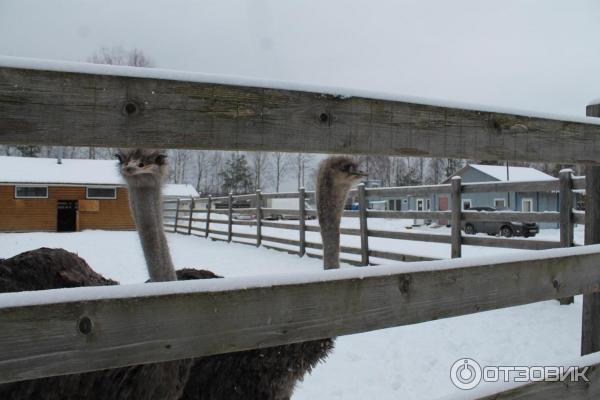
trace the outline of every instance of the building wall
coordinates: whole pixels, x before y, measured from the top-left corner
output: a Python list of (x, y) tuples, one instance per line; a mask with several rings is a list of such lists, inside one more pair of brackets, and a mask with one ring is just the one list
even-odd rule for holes
[[(86, 200), (86, 187), (48, 186), (48, 199), (14, 199), (15, 187), (10, 185), (1, 185), (0, 190), (0, 231), (56, 231), (57, 223), (57, 209), (59, 200), (79, 200), (78, 223), (78, 230), (91, 229), (134, 229), (135, 227), (129, 210), (127, 189), (123, 187), (117, 188), (117, 199), (103, 200)], [(88, 201), (87, 207), (83, 207), (81, 200)], [(91, 211), (82, 211), (86, 208)]]

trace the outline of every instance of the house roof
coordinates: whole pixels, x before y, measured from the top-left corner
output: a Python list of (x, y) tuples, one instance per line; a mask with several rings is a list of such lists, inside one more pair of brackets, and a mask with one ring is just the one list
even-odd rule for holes
[(26, 183), (49, 184), (83, 184), (106, 185), (126, 185), (117, 171), (117, 160), (63, 159), (59, 165), (56, 158), (41, 158), (0, 156), (0, 183)]
[[(44, 184), (57, 185), (61, 184), (70, 185), (101, 185), (124, 186), (125, 182), (118, 172), (116, 160), (63, 159), (59, 165), (56, 158), (41, 158), (0, 156), (0, 183), (19, 184)], [(166, 184), (163, 189), (163, 196), (186, 197), (199, 197), (198, 193), (190, 184)]]
[(170, 197), (199, 197), (199, 194), (192, 185), (188, 184), (166, 184), (163, 188), (163, 196)]
[(552, 180), (557, 178), (531, 167), (519, 167), (509, 166), (508, 179), (507, 178), (507, 167), (500, 165), (492, 165), (468, 164), (468, 165), (456, 172), (444, 182), (448, 182), (451, 177), (462, 175), (467, 168), (473, 168), (491, 177), (491, 180), (516, 182), (523, 181), (533, 181)]

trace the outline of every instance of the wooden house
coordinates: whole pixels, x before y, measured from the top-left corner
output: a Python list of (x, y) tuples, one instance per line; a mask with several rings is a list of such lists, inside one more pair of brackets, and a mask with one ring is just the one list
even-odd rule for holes
[[(90, 229), (127, 230), (135, 228), (129, 209), (127, 188), (117, 170), (117, 162), (113, 160), (94, 160), (34, 158), (0, 156), (0, 231), (45, 231), (68, 232)], [(164, 190), (173, 198), (182, 194), (188, 198), (197, 193), (184, 185), (175, 185)]]
[[(482, 206), (511, 209), (515, 211), (532, 212), (557, 211), (559, 206), (558, 192), (551, 193), (550, 192), (502, 192), (472, 193), (462, 196), (461, 205), (462, 210)], [(449, 183), (453, 176), (461, 176), (463, 183), (488, 182), (507, 182), (540, 181), (557, 179), (532, 167), (511, 167), (492, 165), (468, 164), (441, 183)], [(450, 196), (446, 194), (433, 194), (429, 196), (410, 196), (378, 199), (387, 201), (387, 209), (403, 211), (409, 210), (418, 211), (440, 211), (449, 210), (451, 206)], [(544, 228), (556, 228), (558, 224), (550, 223), (543, 223), (539, 225)]]

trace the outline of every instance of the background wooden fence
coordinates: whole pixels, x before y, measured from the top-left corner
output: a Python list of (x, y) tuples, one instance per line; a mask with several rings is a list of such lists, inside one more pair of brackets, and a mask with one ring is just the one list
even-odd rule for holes
[[(571, 170), (563, 170), (558, 179), (541, 181), (515, 182), (461, 183), (460, 178), (452, 180), (451, 184), (424, 186), (381, 188), (366, 188), (362, 183), (349, 194), (358, 200), (359, 211), (344, 211), (344, 217), (359, 218), (359, 228), (340, 228), (343, 235), (360, 236), (360, 247), (342, 246), (340, 252), (361, 257), (347, 258), (342, 261), (355, 265), (365, 266), (374, 263), (371, 258), (405, 261), (427, 261), (435, 258), (424, 256), (369, 248), (369, 238), (381, 238), (450, 244), (451, 258), (461, 257), (463, 245), (498, 247), (535, 250), (574, 246), (574, 224), (584, 224), (585, 212), (573, 210), (573, 190), (585, 189), (585, 177), (573, 177)], [(322, 249), (322, 243), (306, 241), (306, 232), (320, 232), (320, 227), (306, 223), (307, 218), (316, 216), (315, 210), (307, 210), (305, 206), (307, 198), (314, 202), (314, 193), (301, 189), (297, 192), (277, 193), (260, 193), (194, 199), (195, 207), (190, 211), (189, 207), (182, 208), (179, 200), (165, 201), (165, 228), (177, 233), (206, 237), (231, 242), (236, 238), (245, 240), (237, 242), (249, 244), (252, 239), (256, 245), (314, 257), (322, 257), (305, 249)], [(497, 212), (461, 210), (461, 197), (463, 193), (512, 192), (518, 191), (559, 192), (559, 211), (543, 212)], [(538, 240), (531, 238), (524, 239), (463, 235), (460, 228), (462, 221), (466, 222), (489, 221), (533, 222), (556, 223), (560, 229), (560, 241)], [(434, 194), (450, 194), (452, 205), (451, 211), (381, 211), (368, 209), (369, 198), (412, 196), (430, 196)], [(404, 232), (368, 228), (368, 218), (448, 220), (452, 222), (451, 235), (433, 234), (408, 231)], [(298, 207), (293, 209), (269, 208), (264, 206), (267, 199), (298, 199)], [(263, 234), (264, 227), (299, 231), (296, 239)], [(298, 223), (286, 223), (269, 221), (259, 218), (274, 214), (298, 217)], [(255, 226), (255, 233), (234, 232), (234, 225)], [(234, 208), (235, 201), (248, 200), (253, 207), (243, 208)], [(250, 215), (257, 217), (252, 220), (237, 220), (234, 215)], [(227, 202), (227, 209), (214, 209), (215, 202)], [(297, 250), (281, 247), (274, 244), (296, 246)], [(215, 214), (227, 215), (227, 219), (212, 218)], [(219, 229), (211, 225), (226, 225), (226, 230)]]

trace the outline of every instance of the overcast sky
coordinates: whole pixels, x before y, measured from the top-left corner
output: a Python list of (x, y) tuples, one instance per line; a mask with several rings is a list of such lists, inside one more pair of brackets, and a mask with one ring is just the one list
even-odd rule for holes
[(139, 47), (154, 60), (156, 67), (238, 75), (370, 90), (406, 95), (577, 116), (582, 116), (589, 101), (600, 98), (600, 0), (503, 0), (494, 2), (477, 0), (412, 0), (382, 1), (328, 0), (310, 1), (288, 0), (205, 1), (109, 0), (0, 0), (0, 55), (83, 61), (101, 46)]

